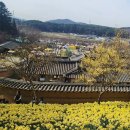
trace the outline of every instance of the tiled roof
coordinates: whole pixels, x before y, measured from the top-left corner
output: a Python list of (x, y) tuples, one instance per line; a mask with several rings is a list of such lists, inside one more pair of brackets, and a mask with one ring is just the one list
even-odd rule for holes
[[(111, 79), (112, 79), (117, 83), (130, 83), (130, 74), (128, 73), (118, 73), (120, 74), (116, 75), (109, 74), (105, 80), (108, 81)], [(103, 80), (102, 77), (100, 77), (97, 79), (99, 82)]]
[(71, 70), (73, 70), (77, 69), (77, 64), (79, 63), (75, 62), (55, 62), (51, 64), (44, 65), (38, 68), (36, 68), (36, 73), (39, 74), (55, 75), (61, 75), (65, 74), (69, 72), (71, 72)]
[[(75, 79), (79, 79), (81, 76), (85, 78), (87, 75), (87, 73), (83, 73), (83, 72), (80, 68), (79, 66), (80, 62), (70, 61), (67, 62), (63, 61), (64, 62), (59, 61), (58, 62), (54, 62), (50, 64), (44, 64), (38, 68), (36, 68), (34, 73), (36, 72), (37, 74), (46, 75), (55, 75), (53, 76), (57, 75), (66, 76), (64, 77)], [(126, 73), (121, 73), (116, 76), (115, 77), (115, 79), (114, 79), (116, 83), (123, 83), (121, 82), (127, 83), (125, 82), (130, 83), (130, 75)], [(109, 75), (107, 80), (113, 77), (114, 75)], [(102, 80), (102, 77), (100, 77), (99, 76), (98, 81)]]
[(13, 49), (20, 47), (19, 46), (19, 44), (15, 42), (11, 41), (7, 41), (9, 42), (6, 42), (2, 44), (0, 44), (0, 48)]
[(86, 77), (86, 73), (85, 75), (81, 69), (77, 67), (77, 69), (76, 69), (72, 72), (71, 73), (67, 73), (66, 76), (68, 78), (76, 79), (80, 79), (81, 77), (84, 78)]
[(124, 74), (120, 74), (118, 75), (116, 81), (117, 79), (118, 84), (120, 82), (127, 82), (128, 83), (129, 82), (130, 84), (130, 75), (126, 73)]
[[(110, 86), (107, 90), (107, 87), (101, 87), (98, 85), (91, 85), (93, 86), (83, 84), (81, 83), (64, 83), (56, 82), (58, 83), (48, 82), (43, 82), (45, 83), (38, 82), (34, 82), (34, 86), (35, 90), (41, 91), (45, 91), (52, 92), (50, 91), (59, 92), (100, 92), (104, 91), (113, 92), (130, 92), (130, 84), (126, 85), (122, 85)], [(20, 80), (16, 80), (7, 78), (6, 79), (4, 78), (0, 78), (0, 86), (11, 88), (19, 89), (30, 90), (31, 90), (31, 85), (28, 83), (24, 82)]]

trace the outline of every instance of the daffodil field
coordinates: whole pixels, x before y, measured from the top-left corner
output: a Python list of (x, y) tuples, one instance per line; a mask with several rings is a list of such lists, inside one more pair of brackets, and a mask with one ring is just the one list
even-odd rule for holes
[(130, 130), (130, 102), (103, 102), (99, 105), (96, 103), (75, 104), (70, 105), (64, 104), (66, 105), (52, 104), (46, 104), (34, 105), (32, 108), (31, 104), (22, 104), (18, 105), (14, 104), (0, 104), (0, 130)]

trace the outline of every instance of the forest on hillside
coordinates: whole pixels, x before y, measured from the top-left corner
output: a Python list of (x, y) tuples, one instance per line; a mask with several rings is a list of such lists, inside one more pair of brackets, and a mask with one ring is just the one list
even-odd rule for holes
[(0, 43), (5, 41), (9, 38), (8, 37), (12, 36), (16, 36), (18, 32), (17, 29), (16, 25), (15, 20), (10, 12), (6, 6), (3, 2), (0, 2)]
[(79, 24), (59, 24), (47, 22), (43, 22), (36, 20), (27, 20), (29, 21), (18, 22), (17, 20), (18, 25), (27, 26), (28, 26), (41, 30), (39, 31), (49, 32), (53, 32), (68, 33), (72, 33), (84, 35), (90, 35), (105, 36), (111, 36), (109, 37), (115, 36), (116, 30), (117, 29), (109, 27), (96, 25), (87, 24), (83, 25)]

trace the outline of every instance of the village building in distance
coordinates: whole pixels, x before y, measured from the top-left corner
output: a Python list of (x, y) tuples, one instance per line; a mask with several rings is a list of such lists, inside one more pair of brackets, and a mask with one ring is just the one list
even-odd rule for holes
[[(83, 42), (82, 44), (76, 43), (65, 43), (58, 40), (48, 40), (48, 38), (45, 42), (45, 40), (40, 40), (38, 44), (39, 44), (39, 46), (45, 43), (48, 43), (49, 47), (46, 47), (45, 52), (38, 52), (39, 55), (48, 55), (52, 54), (56, 56), (52, 63), (48, 64), (44, 64), (35, 69), (34, 73), (37, 73), (38, 77), (34, 79), (34, 88), (36, 92), (37, 97), (39, 100), (42, 96), (43, 97), (46, 103), (72, 103), (89, 102), (93, 102), (97, 101), (99, 94), (99, 93), (104, 92), (103, 97), (102, 95), (101, 101), (129, 101), (130, 99), (130, 76), (126, 74), (122, 74), (118, 76), (117, 81), (116, 81), (118, 85), (109, 86), (109, 88), (107, 89), (97, 84), (91, 85), (87, 85), (86, 83), (82, 82), (78, 82), (81, 76), (85, 78), (87, 77), (87, 73), (84, 73), (84, 72), (81, 68), (80, 64), (82, 59), (85, 55), (85, 54), (90, 52), (93, 48), (97, 46), (99, 44), (91, 43), (85, 43)], [(16, 77), (11, 77), (10, 73), (1, 63), (0, 70), (0, 99), (6, 99), (11, 103), (15, 102), (13, 98), (16, 93), (18, 90), (21, 92), (23, 99), (23, 103), (29, 103), (32, 99), (32, 91), (29, 83), (24, 81), (23, 79), (20, 79)], [(7, 53), (11, 55), (15, 54), (15, 49), (19, 47), (20, 43), (16, 42), (7, 42), (0, 45), (0, 53)], [(31, 51), (35, 53), (35, 49)]]

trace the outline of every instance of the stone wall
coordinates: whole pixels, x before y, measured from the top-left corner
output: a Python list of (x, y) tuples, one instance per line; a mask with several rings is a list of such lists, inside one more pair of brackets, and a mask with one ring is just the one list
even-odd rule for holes
[[(69, 103), (67, 104), (76, 103), (93, 102), (97, 101), (99, 94), (98, 92), (88, 92), (84, 93), (78, 92), (50, 92), (36, 91), (37, 97), (39, 100), (41, 96), (42, 97), (43, 97), (45, 102), (48, 103), (62, 103), (60, 104)], [(105, 92), (102, 96), (101, 100), (104, 101), (130, 101), (130, 93), (128, 92)], [(0, 98), (4, 98), (10, 102), (8, 103), (14, 103), (14, 96), (16, 95), (17, 89), (8, 88), (2, 87), (0, 87)], [(20, 90), (20, 91), (22, 95), (22, 99), (23, 103), (30, 103), (32, 99), (33, 95), (33, 91), (27, 90)]]

